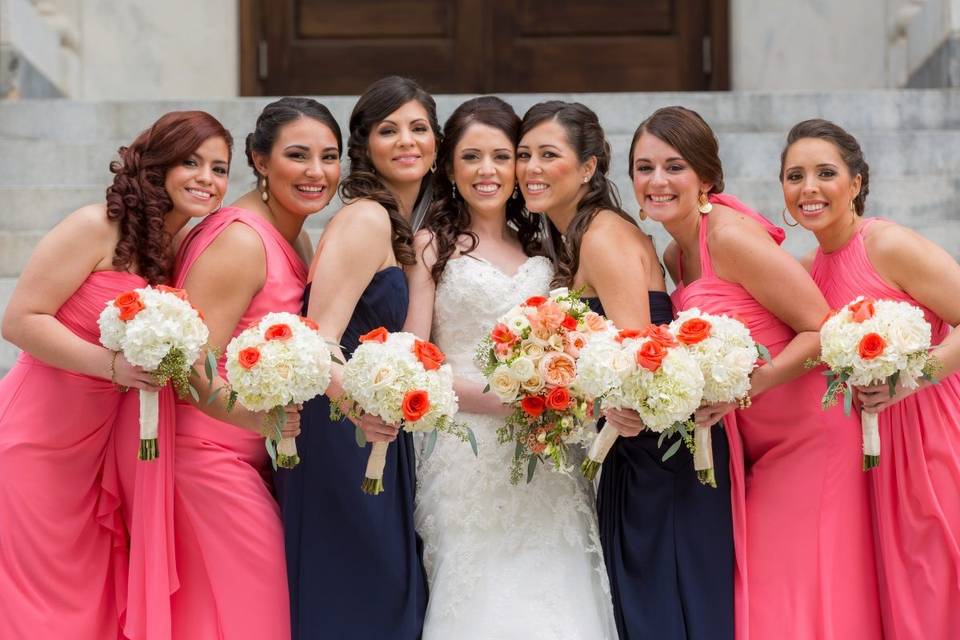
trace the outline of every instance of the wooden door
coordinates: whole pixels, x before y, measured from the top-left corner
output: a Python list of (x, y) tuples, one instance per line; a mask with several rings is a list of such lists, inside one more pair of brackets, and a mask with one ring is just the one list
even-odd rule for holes
[(413, 77), (431, 92), (452, 93), (693, 90), (728, 89), (727, 58), (728, 0), (241, 0), (241, 90), (244, 95), (357, 94), (376, 79), (393, 73)]

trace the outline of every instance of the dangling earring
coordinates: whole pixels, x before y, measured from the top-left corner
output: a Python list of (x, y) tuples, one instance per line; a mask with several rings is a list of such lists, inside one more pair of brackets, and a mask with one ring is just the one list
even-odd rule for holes
[(430, 169), (431, 173), (435, 173), (437, 169), (437, 164), (435, 159), (434, 162), (432, 164)]
[(264, 203), (268, 202), (269, 198), (267, 177), (263, 176), (260, 182), (261, 198)]
[(798, 226), (799, 223), (795, 220), (792, 224), (788, 221), (787, 216), (787, 209), (785, 206), (782, 212), (782, 218), (785, 224), (790, 227), (794, 227)]
[(457, 198), (457, 192), (456, 183), (452, 181), (451, 185), (452, 191), (452, 197), (455, 201)]
[(708, 214), (712, 211), (713, 207), (705, 193), (701, 193), (698, 200), (698, 211), (703, 214)]
[(517, 199), (519, 195), (518, 187), (519, 186), (515, 185), (511, 198), (515, 201)]
[(646, 220), (647, 216), (642, 207), (641, 205), (639, 208), (638, 206), (638, 216), (641, 221)]

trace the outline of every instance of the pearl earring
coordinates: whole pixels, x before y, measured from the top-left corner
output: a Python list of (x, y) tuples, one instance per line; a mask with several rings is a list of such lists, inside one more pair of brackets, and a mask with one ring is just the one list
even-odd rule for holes
[(260, 183), (261, 194), (261, 198), (264, 203), (267, 203), (269, 199), (268, 184), (266, 176), (262, 176)]

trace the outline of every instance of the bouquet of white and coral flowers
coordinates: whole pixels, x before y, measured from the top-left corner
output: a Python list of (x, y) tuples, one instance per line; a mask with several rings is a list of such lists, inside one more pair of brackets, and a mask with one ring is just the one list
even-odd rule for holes
[[(679, 313), (677, 318), (670, 325), (670, 330), (693, 357), (699, 366), (705, 381), (702, 401), (709, 404), (718, 403), (741, 402), (748, 398), (751, 385), (750, 377), (760, 357), (770, 362), (769, 350), (754, 341), (747, 327), (740, 321), (727, 316), (704, 313), (695, 307)], [(694, 466), (701, 482), (716, 488), (710, 428), (699, 428), (694, 430)]]
[(511, 466), (511, 482), (517, 483), (526, 464), (527, 483), (531, 481), (538, 463), (550, 460), (555, 470), (568, 472), (568, 444), (585, 444), (593, 436), (583, 426), (591, 415), (592, 403), (579, 389), (576, 377), (577, 359), (593, 333), (607, 330), (607, 320), (590, 310), (577, 294), (562, 288), (551, 291), (549, 297), (535, 296), (514, 307), (500, 318), (487, 337), (478, 345), (475, 361), (488, 380), (488, 388), (503, 402), (511, 405), (513, 410), (497, 433), (499, 443), (514, 442), (515, 451)]
[[(582, 352), (579, 373), (583, 390), (598, 401), (600, 408), (632, 409), (638, 413), (646, 428), (661, 434), (658, 446), (670, 435), (679, 435), (678, 439), (663, 455), (664, 461), (673, 455), (683, 443), (692, 448), (693, 444), (689, 434), (693, 427), (690, 417), (700, 404), (703, 396), (704, 378), (695, 359), (665, 326), (649, 325), (643, 329), (609, 330), (590, 342)], [(611, 426), (605, 425), (580, 469), (586, 477), (593, 479), (618, 434)]]
[[(828, 367), (828, 387), (822, 401), (823, 408), (831, 407), (842, 394), (844, 401), (844, 409), (847, 414), (851, 411), (853, 395), (852, 387), (888, 383), (892, 398), (899, 383), (908, 388), (917, 388), (921, 379), (931, 381), (941, 364), (930, 355), (931, 343), (931, 328), (920, 308), (905, 302), (872, 299), (859, 296), (825, 321), (820, 331), (821, 345), (821, 362)], [(863, 413), (861, 417), (863, 434), (863, 469), (867, 470), (879, 465), (880, 445), (877, 413)]]
[[(108, 349), (121, 353), (130, 363), (152, 372), (159, 387), (171, 382), (179, 395), (184, 398), (189, 392), (196, 400), (198, 393), (188, 382), (192, 367), (209, 337), (209, 332), (198, 311), (192, 306), (183, 290), (161, 285), (154, 287), (149, 286), (122, 293), (108, 303), (99, 316), (100, 342)], [(158, 457), (157, 433), (159, 409), (157, 392), (140, 390), (140, 443), (138, 458), (142, 460), (152, 460)]]
[(277, 466), (284, 468), (294, 468), (299, 462), (295, 438), (282, 436), (282, 429), (286, 422), (285, 407), (292, 404), (299, 404), (325, 392), (331, 380), (331, 355), (325, 339), (320, 335), (317, 325), (311, 319), (284, 312), (274, 312), (265, 315), (230, 341), (227, 347), (225, 365), (230, 391), (228, 411), (237, 401), (248, 410), (269, 412), (272, 431), (265, 434), (267, 450)]
[[(477, 450), (476, 440), (471, 429), (452, 420), (458, 409), (458, 399), (453, 387), (453, 373), (449, 365), (444, 364), (445, 356), (436, 345), (405, 332), (390, 333), (384, 327), (379, 327), (360, 337), (360, 343), (343, 369), (342, 383), (345, 395), (339, 403), (331, 401), (331, 418), (341, 419), (345, 411), (356, 418), (365, 413), (377, 416), (389, 424), (399, 424), (405, 432), (426, 432), (425, 455), (432, 451), (439, 431), (451, 433), (463, 441), (469, 441), (476, 456)], [(365, 494), (376, 495), (384, 491), (383, 476), (388, 443), (373, 443), (361, 489)], [(357, 428), (356, 434), (358, 445), (365, 446), (366, 442), (362, 432)]]

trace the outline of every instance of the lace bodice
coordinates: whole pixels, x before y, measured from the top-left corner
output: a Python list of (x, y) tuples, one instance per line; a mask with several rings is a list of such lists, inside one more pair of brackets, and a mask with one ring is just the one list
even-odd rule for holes
[(475, 348), (495, 324), (497, 319), (515, 305), (534, 295), (542, 295), (548, 291), (553, 272), (552, 263), (546, 257), (529, 257), (511, 277), (486, 260), (467, 255), (448, 262), (436, 292), (432, 335), (434, 341), (446, 355), (449, 363), (457, 375), (475, 380), (482, 380), (482, 375), (473, 362)]

